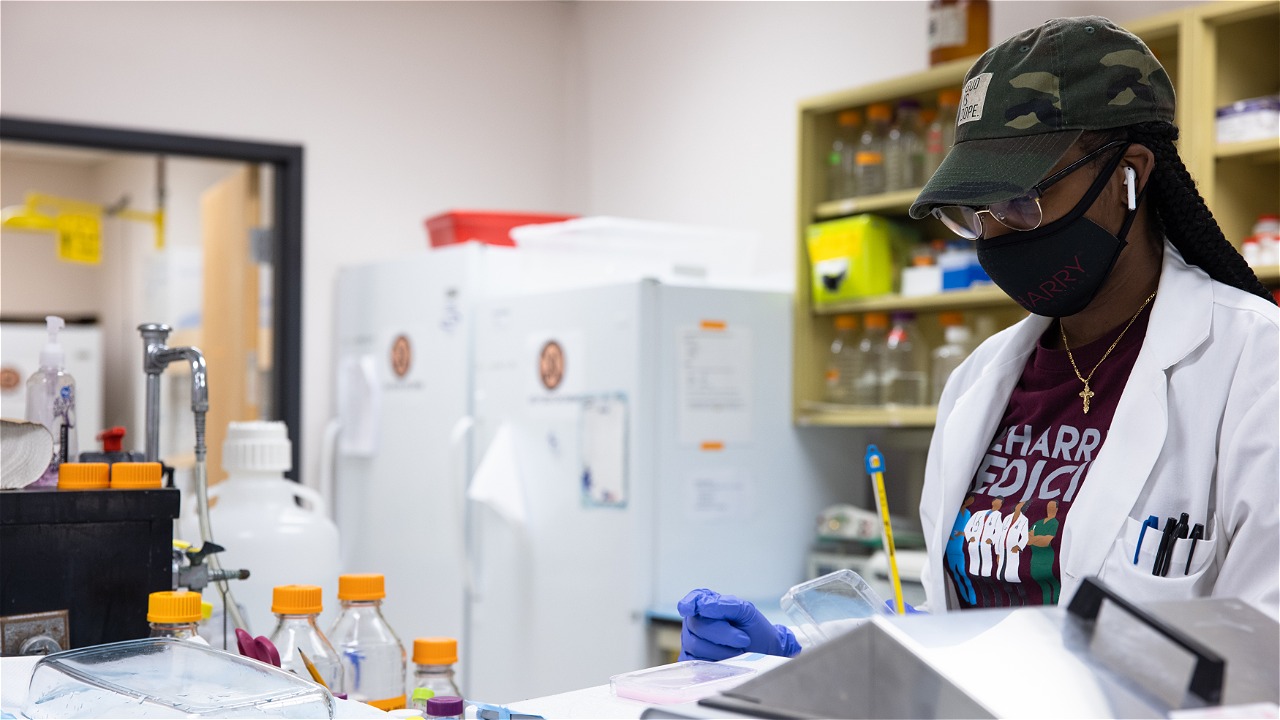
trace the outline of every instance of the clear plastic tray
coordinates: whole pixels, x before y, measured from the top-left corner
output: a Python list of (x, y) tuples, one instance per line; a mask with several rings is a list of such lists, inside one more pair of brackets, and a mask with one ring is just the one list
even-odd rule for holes
[(23, 713), (31, 718), (334, 718), (335, 702), (331, 694), (321, 686), (261, 662), (210, 648), (197, 643), (169, 638), (153, 638), (102, 645), (53, 654), (41, 660), (34, 668)]
[(693, 660), (612, 676), (610, 680), (611, 692), (619, 697), (657, 704), (672, 704), (694, 701), (715, 694), (746, 680), (755, 673), (756, 669), (699, 660)]
[(861, 624), (875, 615), (892, 615), (881, 596), (859, 575), (852, 570), (844, 569), (792, 587), (780, 600), (781, 607), (793, 624), (801, 631), (810, 646), (820, 644)]

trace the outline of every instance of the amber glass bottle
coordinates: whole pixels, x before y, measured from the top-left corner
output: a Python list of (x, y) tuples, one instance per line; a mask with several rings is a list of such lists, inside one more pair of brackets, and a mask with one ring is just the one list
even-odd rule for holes
[(956, 59), (978, 55), (985, 51), (990, 46), (990, 10), (988, 0), (930, 0), (928, 42), (930, 54), (930, 66)]

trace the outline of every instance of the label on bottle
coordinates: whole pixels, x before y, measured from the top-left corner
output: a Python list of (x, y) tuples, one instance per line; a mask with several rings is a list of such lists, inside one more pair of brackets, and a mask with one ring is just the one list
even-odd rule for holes
[(402, 695), (397, 697), (375, 700), (364, 700), (365, 703), (384, 711), (388, 711), (404, 709), (406, 705), (406, 696)]
[(883, 165), (883, 154), (879, 152), (869, 151), (860, 151), (856, 154), (855, 161), (857, 165)]
[(834, 368), (827, 368), (825, 376), (826, 382), (831, 385), (838, 384), (840, 379), (840, 373), (838, 369)]
[(967, 39), (967, 24), (966, 7), (962, 4), (956, 4), (930, 8), (929, 16), (928, 49), (932, 51), (939, 48), (963, 46)]

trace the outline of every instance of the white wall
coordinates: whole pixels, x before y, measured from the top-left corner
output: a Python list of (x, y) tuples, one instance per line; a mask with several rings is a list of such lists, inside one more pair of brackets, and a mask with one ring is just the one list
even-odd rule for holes
[[(574, 20), (583, 45), (583, 61), (575, 67), (586, 131), (584, 205), (590, 212), (722, 226), (758, 233), (762, 237), (754, 259), (760, 272), (784, 272), (792, 278), (796, 221), (798, 103), (803, 99), (927, 69), (927, 2), (889, 0), (877, 2), (593, 2), (577, 4)], [(992, 5), (991, 35), (993, 43), (1056, 16), (1103, 14), (1121, 23), (1200, 3), (1175, 0), (1125, 0), (1099, 1), (996, 0)]]
[[(0, 16), (0, 106), (10, 115), (305, 144), (303, 455), (307, 478), (315, 477), (320, 432), (331, 409), (331, 290), (335, 269), (341, 265), (389, 258), (425, 243), (420, 220), (450, 206), (574, 211), (733, 227), (758, 233), (757, 267), (790, 275), (795, 227), (796, 103), (803, 98), (925, 68), (925, 1), (881, 2), (693, 2), (163, 3), (2, 3)], [(1002, 1), (995, 2), (992, 35), (997, 40), (1053, 15), (1100, 13), (1121, 21), (1195, 3), (1170, 1)]]
[(5, 115), (301, 144), (305, 146), (304, 254), (303, 471), (314, 482), (320, 433), (331, 410), (332, 283), (337, 267), (389, 258), (424, 245), (423, 218), (454, 206), (563, 210), (567, 205), (566, 5), (559, 3), (293, 3), (47, 3), (4, 2), (0, 7), (0, 105)]

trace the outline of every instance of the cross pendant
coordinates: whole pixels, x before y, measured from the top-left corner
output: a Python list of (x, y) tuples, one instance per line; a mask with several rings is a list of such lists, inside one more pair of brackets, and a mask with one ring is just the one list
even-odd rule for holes
[(1084, 414), (1088, 414), (1089, 410), (1090, 400), (1095, 394), (1089, 387), (1088, 383), (1086, 382), (1083, 390), (1077, 395), (1083, 398), (1083, 410)]

